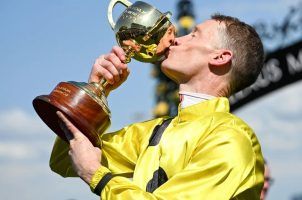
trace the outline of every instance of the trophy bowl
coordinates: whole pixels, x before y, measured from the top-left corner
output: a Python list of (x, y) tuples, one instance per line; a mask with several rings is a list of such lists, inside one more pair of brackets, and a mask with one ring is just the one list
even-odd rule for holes
[[(170, 21), (171, 14), (170, 12), (162, 13), (154, 7), (146, 3), (141, 1), (137, 1), (133, 4), (127, 0), (112, 0), (108, 7), (108, 20), (116, 36), (117, 43), (124, 49), (128, 58), (132, 57), (138, 61), (152, 63), (161, 60), (163, 56), (166, 47), (158, 45), (166, 38), (168, 30), (174, 27)], [(126, 6), (127, 8), (117, 19), (116, 24), (113, 20), (112, 11), (114, 7), (118, 2)]]

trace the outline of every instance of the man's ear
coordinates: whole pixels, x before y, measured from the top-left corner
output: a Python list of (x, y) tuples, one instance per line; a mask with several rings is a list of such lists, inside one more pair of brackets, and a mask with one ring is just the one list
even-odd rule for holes
[(209, 64), (212, 66), (218, 66), (216, 67), (228, 65), (230, 64), (233, 57), (233, 55), (232, 51), (225, 49), (219, 49), (221, 50), (217, 50), (210, 55)]

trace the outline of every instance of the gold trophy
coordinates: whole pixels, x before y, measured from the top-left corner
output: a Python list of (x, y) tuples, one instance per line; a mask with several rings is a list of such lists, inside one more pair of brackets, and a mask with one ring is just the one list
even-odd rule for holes
[[(49, 128), (65, 141), (68, 141), (59, 125), (59, 120), (55, 111), (60, 111), (82, 132), (87, 136), (94, 146), (100, 146), (100, 137), (110, 125), (110, 111), (105, 94), (107, 87), (107, 82), (103, 80), (99, 83), (89, 83), (69, 81), (67, 82), (60, 82), (49, 95), (41, 95), (36, 97), (33, 101), (33, 105), (35, 110), (39, 116)], [(166, 46), (164, 40), (169, 40), (169, 35), (174, 34), (174, 28), (169, 19), (171, 15), (171, 12), (162, 13), (152, 6), (142, 1), (138, 1), (133, 4), (127, 0), (111, 0), (108, 7), (108, 20), (116, 36), (117, 42), (124, 50), (126, 54), (126, 62), (129, 63), (132, 57), (138, 61), (151, 63), (161, 60), (168, 46)], [(118, 3), (123, 4), (126, 8), (115, 23), (112, 16), (112, 10)]]

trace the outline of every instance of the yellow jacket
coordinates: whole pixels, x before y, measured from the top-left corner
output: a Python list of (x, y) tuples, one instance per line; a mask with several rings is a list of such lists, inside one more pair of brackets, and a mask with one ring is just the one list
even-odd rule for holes
[[(178, 110), (179, 114), (172, 120), (160, 139), (159, 144), (149, 145), (151, 135), (155, 127), (163, 122), (165, 118), (160, 118), (128, 126), (116, 132), (102, 135), (102, 167), (98, 169), (92, 179), (90, 186), (93, 191), (103, 177), (110, 172), (113, 176), (103, 187), (100, 195), (102, 199), (126, 200), (137, 199), (160, 199), (164, 200), (185, 199), (227, 200), (227, 199), (250, 200), (259, 199), (264, 177), (263, 178), (264, 166), (260, 145), (253, 131), (247, 124), (237, 117), (229, 113), (229, 101), (225, 98), (216, 98)], [(57, 137), (50, 160), (51, 169), (64, 177), (75, 175), (70, 163), (68, 152), (68, 144)], [(160, 180), (159, 187), (152, 188), (152, 180)]]

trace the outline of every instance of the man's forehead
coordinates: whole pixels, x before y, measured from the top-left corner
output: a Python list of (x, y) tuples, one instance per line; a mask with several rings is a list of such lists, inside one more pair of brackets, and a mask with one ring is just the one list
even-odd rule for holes
[(206, 20), (196, 26), (214, 26), (214, 27), (218, 26), (221, 22), (218, 21), (213, 19), (210, 19)]
[(202, 31), (203, 30), (213, 30), (222, 25), (221, 23), (217, 21), (212, 19), (207, 19), (209, 20), (206, 20), (203, 22), (197, 25), (196, 26), (197, 29)]

